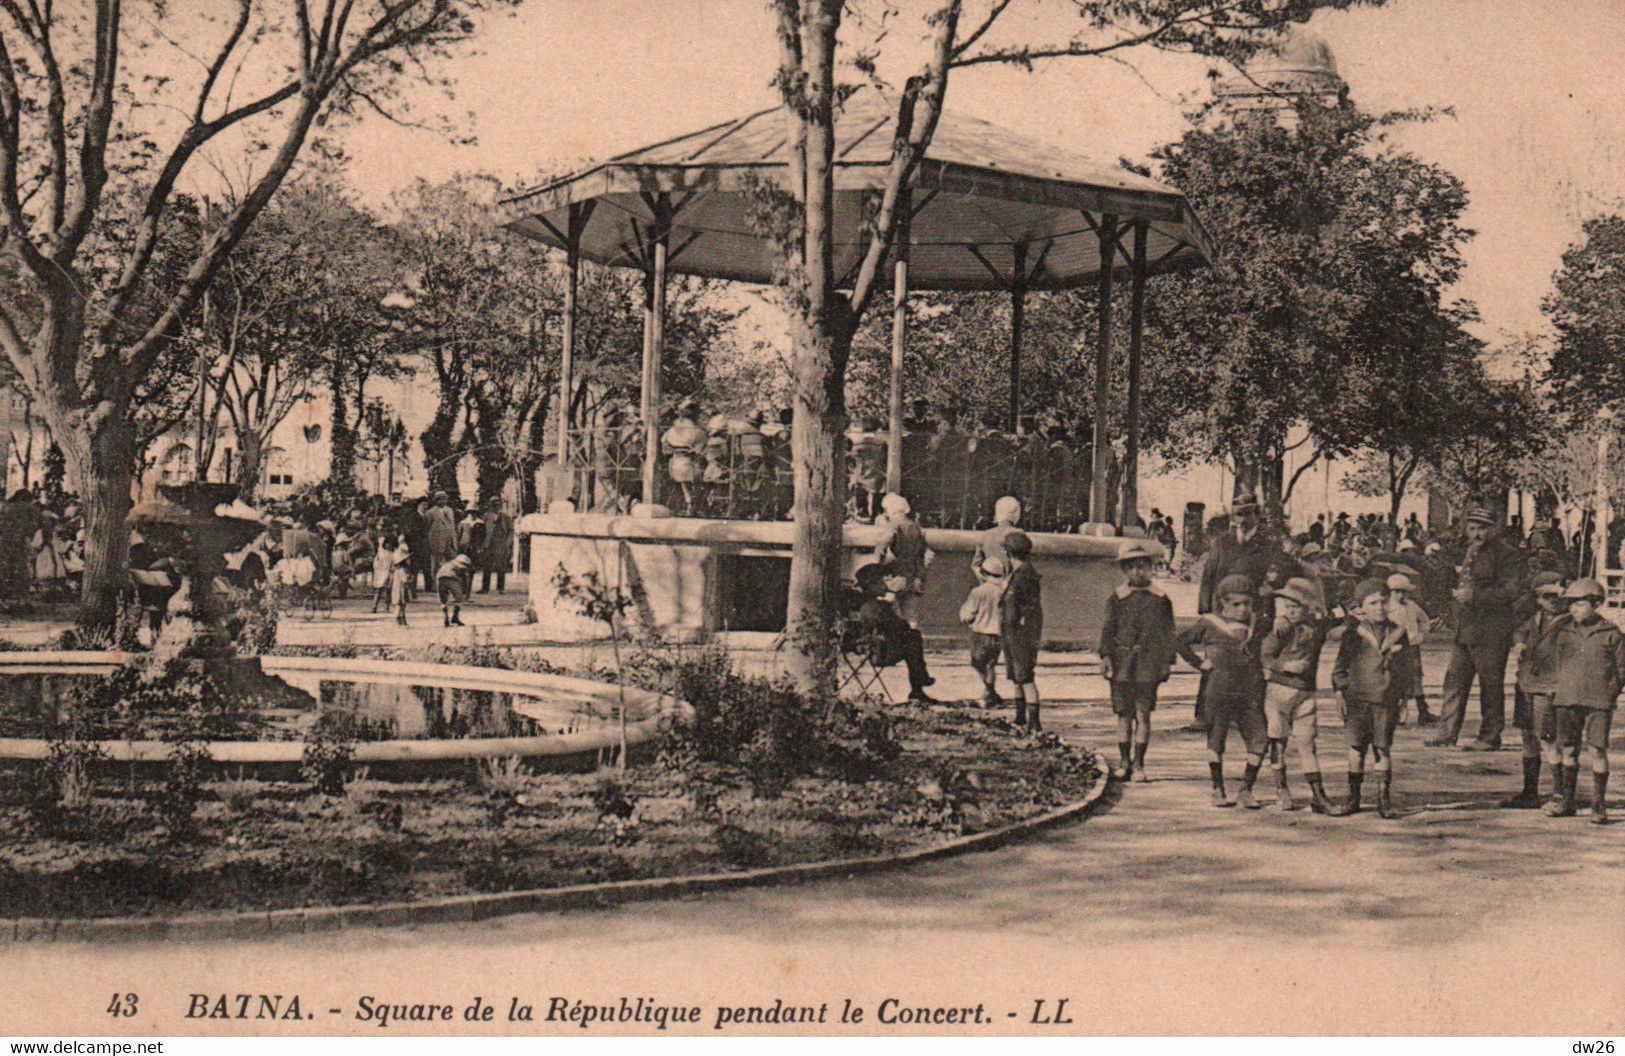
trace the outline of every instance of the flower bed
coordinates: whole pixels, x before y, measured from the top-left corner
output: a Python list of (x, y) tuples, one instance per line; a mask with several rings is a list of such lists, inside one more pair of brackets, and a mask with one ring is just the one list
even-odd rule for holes
[(0, 917), (146, 916), (423, 900), (451, 895), (543, 888), (598, 881), (684, 875), (904, 852), (1019, 821), (1084, 798), (1100, 776), (1092, 756), (1048, 736), (1026, 737), (1004, 721), (972, 711), (891, 708), (884, 714), (843, 712), (837, 723), (786, 724), (787, 707), (741, 716), (740, 708), (699, 706), (696, 730), (675, 738), (661, 760), (620, 773), (538, 776), (502, 759), (483, 764), (464, 781), (380, 782), (356, 774), (340, 795), (320, 794), (303, 782), (211, 781), (173, 774), (162, 781), (110, 781), (47, 794), (24, 774), (0, 776)]

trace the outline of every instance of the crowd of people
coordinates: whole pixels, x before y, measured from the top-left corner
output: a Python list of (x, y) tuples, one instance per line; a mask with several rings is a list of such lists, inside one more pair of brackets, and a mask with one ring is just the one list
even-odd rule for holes
[[(1577, 812), (1577, 775), (1583, 759), (1592, 773), (1592, 821), (1607, 822), (1608, 743), (1613, 710), (1625, 680), (1625, 636), (1602, 613), (1604, 586), (1574, 569), (1548, 567), (1573, 560), (1476, 507), (1434, 538), (1414, 518), (1399, 527), (1339, 517), (1297, 537), (1267, 531), (1259, 504), (1243, 499), (1206, 534), (1198, 579), (1198, 620), (1178, 630), (1171, 600), (1155, 583), (1158, 550), (1132, 538), (1119, 551), (1125, 583), (1106, 597), (1098, 651), (1118, 726), (1118, 779), (1143, 781), (1159, 687), (1182, 661), (1200, 675), (1194, 726), (1205, 734), (1212, 804), (1257, 809), (1266, 803), (1254, 790), (1266, 765), (1273, 776), (1275, 805), (1284, 812), (1299, 809), (1288, 779), (1289, 754), (1296, 753), (1313, 811), (1338, 817), (1362, 812), (1369, 771), (1378, 816), (1393, 818), (1394, 733), (1414, 704), (1418, 724), (1437, 727), (1425, 745), (1438, 749), (1458, 744), (1473, 683), (1479, 684), (1480, 725), (1465, 751), (1498, 751), (1506, 725), (1505, 684), (1509, 659), (1517, 662), (1512, 723), (1521, 734), (1522, 786), (1501, 805), (1569, 817)], [(1020, 529), (1021, 503), (1009, 496), (999, 499), (971, 563), (977, 579), (958, 614), (970, 635), (970, 664), (983, 680), (983, 707), (1002, 707), (996, 675), (1001, 654), (1014, 691), (1016, 725), (1035, 731), (1042, 727), (1035, 669), (1042, 632), (1041, 578), (1031, 562), (1032, 539)], [(908, 669), (912, 703), (929, 703), (930, 678), (913, 608), (932, 556), (905, 496), (886, 494), (878, 523), (887, 529), (872, 561), (858, 569), (854, 647), (880, 667), (902, 662)], [(1335, 803), (1322, 780), (1318, 739), (1322, 688), (1329, 688), (1342, 723), (1348, 756), (1347, 795)], [(1450, 652), (1439, 716), (1430, 713), (1423, 685), (1422, 647), (1435, 628), (1448, 626)], [(1246, 755), (1236, 795), (1226, 788), (1225, 753), (1233, 729)], [(1319, 685), (1322, 652), (1336, 641), (1329, 687)], [(1541, 795), (1542, 769), (1552, 773), (1550, 794)]]
[[(352, 592), (372, 592), (374, 613), (387, 608), (406, 626), (408, 607), (421, 593), (437, 597), (445, 626), (461, 625), (461, 609), (474, 591), (503, 593), (512, 564), (515, 524), (499, 501), (469, 502), (458, 512), (444, 490), (422, 499), (390, 501), (381, 496), (364, 494), (340, 509), (333, 509), (310, 497), (271, 505), (266, 511), (267, 529), (245, 549), (227, 556), (229, 574), (237, 586), (248, 588), (267, 585), (292, 591), (317, 591), (342, 600)], [(167, 570), (174, 556), (155, 552), (137, 532), (132, 534), (130, 560), (133, 584), (143, 608), (157, 620), (176, 585), (168, 578), (140, 574)]]
[(53, 503), (27, 489), (16, 489), (0, 506), (0, 599), (20, 599), (32, 596), (67, 597), (77, 591), (84, 566), (83, 557), (84, 534), (82, 514), (78, 503), (68, 496), (61, 496)]

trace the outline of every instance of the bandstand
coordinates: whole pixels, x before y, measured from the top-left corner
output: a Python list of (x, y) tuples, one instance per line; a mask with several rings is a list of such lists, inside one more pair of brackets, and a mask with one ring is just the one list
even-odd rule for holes
[[(1038, 526), (1077, 530), (1032, 532), (1037, 563), (1046, 577), (1046, 630), (1055, 641), (1089, 641), (1100, 614), (1076, 599), (1098, 599), (1115, 579), (1116, 529), (1137, 507), (1140, 377), (1146, 278), (1204, 264), (1212, 258), (1208, 239), (1181, 192), (1165, 184), (948, 111), (910, 185), (891, 267), (893, 316), (889, 410), (884, 436), (866, 437), (864, 455), (884, 464), (884, 487), (912, 497), (939, 559), (929, 578), (921, 628), (928, 634), (958, 634), (954, 611), (971, 581), (969, 559), (977, 534), (971, 521), (936, 516), (918, 500), (932, 450), (944, 451), (941, 438), (911, 438), (905, 430), (903, 368), (907, 347), (906, 305), (910, 290), (1000, 290), (1011, 296), (1008, 429), (1010, 479), (985, 482), (992, 498), (1010, 492), (1040, 513)], [(567, 265), (556, 455), (573, 499), (521, 520), (517, 530), (530, 535), (532, 600), (539, 618), (561, 637), (586, 637), (602, 631), (556, 606), (549, 569), (596, 570), (631, 593), (644, 625), (691, 639), (726, 630), (773, 630), (782, 623), (791, 526), (769, 519), (788, 507), (770, 497), (788, 478), (775, 470), (772, 446), (749, 441), (754, 502), (746, 517), (731, 499), (715, 516), (670, 516), (673, 497), (665, 493), (661, 440), (668, 411), (661, 383), (667, 276), (676, 273), (771, 285), (777, 250), (751, 223), (761, 185), (786, 178), (785, 121), (774, 108), (616, 157), (505, 200), (509, 229), (565, 251)], [(1093, 431), (1087, 460), (1047, 447), (1022, 429), (1021, 360), (1026, 293), (1086, 286), (1097, 289)], [(637, 411), (614, 409), (589, 423), (578, 421), (584, 387), (575, 375), (577, 282), (582, 259), (644, 273), (643, 375)], [(892, 150), (895, 104), (868, 90), (846, 101), (836, 121), (834, 246), (838, 274), (857, 271), (864, 203), (882, 185)], [(1125, 406), (1115, 415), (1111, 393), (1114, 286), (1122, 278), (1130, 283)], [(854, 564), (874, 545), (879, 530), (849, 522), (844, 543)], [(1121, 451), (1118, 502), (1109, 501), (1115, 446)], [(978, 509), (990, 497), (969, 491), (957, 500), (961, 510)], [(947, 480), (957, 476), (950, 457), (940, 456), (934, 472)]]

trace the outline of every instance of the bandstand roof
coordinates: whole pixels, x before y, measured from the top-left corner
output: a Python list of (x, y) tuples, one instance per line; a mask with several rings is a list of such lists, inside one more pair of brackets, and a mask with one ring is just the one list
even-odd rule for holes
[[(1009, 288), (1019, 245), (1030, 290), (1081, 286), (1099, 273), (1101, 255), (1098, 228), (1102, 216), (1114, 215), (1120, 224), (1147, 221), (1147, 261), (1150, 274), (1203, 265), (1213, 257), (1210, 241), (1181, 191), (1163, 183), (950, 111), (944, 113), (914, 180), (909, 285), (913, 289), (964, 290)], [(563, 249), (571, 204), (596, 203), (580, 231), (582, 256), (608, 265), (641, 266), (657, 193), (666, 192), (675, 210), (668, 267), (674, 272), (764, 284), (774, 282), (775, 249), (751, 229), (752, 181), (785, 180), (787, 129), (780, 110), (770, 109), (615, 157), (569, 176), (505, 198), (511, 230)], [(861, 211), (867, 194), (881, 187), (891, 153), (896, 104), (879, 93), (864, 90), (847, 101), (837, 119), (835, 239), (837, 275), (851, 277), (859, 264)]]

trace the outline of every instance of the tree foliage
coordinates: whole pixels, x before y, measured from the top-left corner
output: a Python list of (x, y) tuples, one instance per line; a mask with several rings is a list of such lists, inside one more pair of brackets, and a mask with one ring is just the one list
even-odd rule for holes
[(1581, 240), (1565, 252), (1551, 292), (1542, 304), (1559, 338), (1545, 375), (1558, 405), (1585, 415), (1603, 406), (1625, 411), (1625, 217), (1616, 214), (1592, 217), (1583, 224)]

